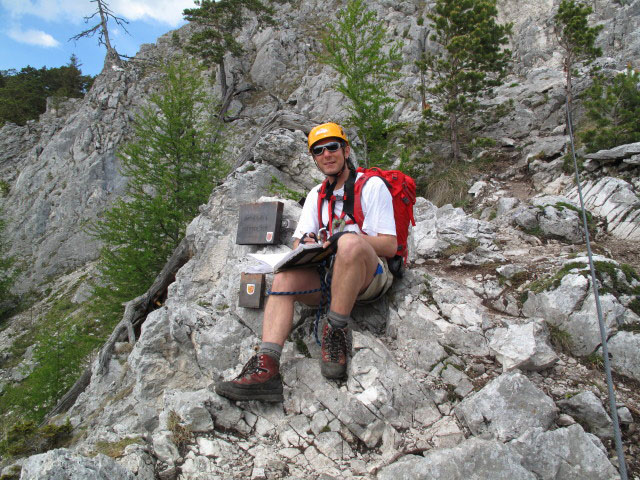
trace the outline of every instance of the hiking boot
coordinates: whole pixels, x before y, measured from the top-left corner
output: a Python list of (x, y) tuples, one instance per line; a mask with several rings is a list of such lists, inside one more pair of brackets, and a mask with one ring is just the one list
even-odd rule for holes
[(279, 402), (283, 401), (283, 390), (282, 381), (277, 361), (267, 354), (257, 354), (252, 357), (243, 368), (241, 372), (234, 380), (221, 382), (217, 384), (215, 390), (218, 395), (223, 396), (229, 399), (241, 401), (258, 400), (268, 402)]
[(327, 322), (324, 327), (322, 336), (321, 357), (321, 372), (323, 376), (329, 379), (340, 379), (345, 377), (346, 373), (347, 357), (348, 333), (347, 328), (334, 328)]

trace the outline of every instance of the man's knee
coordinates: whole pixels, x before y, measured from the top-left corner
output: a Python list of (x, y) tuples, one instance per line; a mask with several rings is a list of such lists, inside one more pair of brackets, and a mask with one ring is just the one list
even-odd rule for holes
[(347, 235), (344, 235), (338, 239), (338, 247), (336, 255), (336, 261), (345, 262), (345, 263), (365, 260), (369, 258), (372, 260), (377, 258), (373, 249), (364, 238), (363, 239), (360, 235), (351, 234)]

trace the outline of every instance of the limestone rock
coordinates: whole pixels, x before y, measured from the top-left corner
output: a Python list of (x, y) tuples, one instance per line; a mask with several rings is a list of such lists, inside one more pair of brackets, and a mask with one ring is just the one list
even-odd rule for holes
[(466, 375), (459, 369), (452, 365), (448, 365), (441, 371), (441, 377), (444, 383), (453, 387), (454, 388), (454, 392), (462, 398), (466, 397), (469, 393), (473, 391), (473, 385), (467, 375)]
[(593, 153), (587, 154), (586, 158), (605, 162), (610, 161), (628, 158), (634, 155), (640, 154), (640, 142), (630, 144), (620, 145), (611, 149), (603, 150)]
[(606, 450), (598, 438), (585, 432), (580, 425), (576, 424), (568, 427), (546, 432), (539, 428), (534, 428), (510, 443), (524, 458), (523, 464), (527, 469), (535, 474), (535, 478), (546, 480), (613, 480), (620, 477), (607, 457)]
[(498, 200), (497, 207), (497, 216), (500, 216), (512, 210), (517, 207), (520, 202), (517, 198), (511, 197), (502, 197)]
[(523, 375), (518, 372), (512, 372), (503, 374), (488, 384), (481, 390), (463, 400), (455, 409), (455, 413), (461, 423), (471, 430), (474, 435), (490, 434), (502, 441), (506, 441), (516, 438), (529, 429), (535, 427), (546, 429), (551, 426), (557, 414), (557, 408), (552, 400)]
[(409, 250), (412, 258), (427, 257), (433, 257), (437, 255), (450, 245), (465, 245), (471, 242), (477, 242), (485, 246), (493, 246), (494, 228), (490, 223), (478, 220), (466, 215), (462, 209), (447, 205), (440, 208), (435, 207), (431, 202), (418, 198), (415, 207), (416, 226), (412, 230), (411, 242)]
[(620, 331), (610, 338), (607, 343), (608, 348), (611, 359), (611, 364), (613, 369), (618, 372), (640, 381), (640, 334), (633, 332)]
[(383, 469), (378, 474), (378, 480), (419, 479), (448, 480), (464, 480), (472, 478), (482, 479), (487, 478), (498, 480), (510, 480), (515, 478), (525, 480), (535, 480), (536, 476), (521, 465), (522, 458), (515, 449), (498, 441), (472, 438), (455, 447), (429, 451), (422, 457), (410, 455)]
[[(605, 217), (607, 221), (607, 231), (612, 235), (620, 239), (639, 240), (640, 236), (640, 199), (636, 196), (633, 186), (624, 180), (611, 177), (605, 177), (598, 180), (588, 181), (582, 186), (585, 207), (593, 214)], [(568, 192), (568, 197), (574, 201), (578, 200), (577, 187)]]
[(565, 412), (577, 420), (592, 433), (603, 439), (613, 439), (613, 426), (612, 421), (603, 406), (599, 398), (591, 391), (585, 391), (569, 398), (558, 402), (558, 406)]
[(66, 480), (72, 478), (76, 480), (112, 480), (116, 478), (124, 480), (135, 480), (136, 476), (128, 470), (109, 457), (99, 454), (93, 458), (89, 458), (74, 454), (69, 449), (55, 449), (42, 454), (31, 456), (23, 463), (20, 479), (25, 480), (37, 480), (45, 478), (49, 480)]
[(535, 321), (522, 325), (510, 325), (507, 329), (502, 328), (496, 329), (488, 346), (495, 352), (497, 360), (502, 364), (504, 372), (517, 368), (523, 370), (531, 370), (536, 371), (548, 368), (558, 361), (558, 357), (548, 342), (548, 331), (543, 321)]
[(530, 231), (534, 229), (539, 226), (539, 222), (538, 217), (539, 212), (537, 209), (530, 207), (522, 206), (515, 210), (511, 215), (514, 224), (526, 230)]
[(349, 365), (349, 378), (347, 383), (348, 389), (361, 402), (378, 417), (385, 420), (396, 428), (405, 429), (413, 426), (416, 417), (438, 418), (439, 414), (435, 405), (423, 387), (415, 382), (414, 378), (404, 370), (398, 367), (390, 353), (382, 343), (368, 336), (364, 336), (354, 332), (354, 347), (355, 353)]
[(539, 317), (555, 325), (563, 324), (569, 317), (584, 301), (588, 293), (589, 282), (584, 276), (570, 273), (562, 278), (560, 285), (555, 289), (538, 294), (530, 292), (523, 306), (523, 314), (528, 317)]

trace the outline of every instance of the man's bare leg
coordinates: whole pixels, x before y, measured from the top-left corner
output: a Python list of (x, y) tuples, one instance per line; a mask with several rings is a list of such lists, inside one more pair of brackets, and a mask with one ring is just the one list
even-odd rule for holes
[[(263, 325), (262, 341), (273, 343), (283, 346), (292, 328), (295, 301), (300, 301), (309, 305), (318, 305), (321, 300), (321, 292), (304, 295), (273, 295), (269, 296), (265, 309)], [(300, 270), (291, 270), (279, 273), (274, 278), (271, 291), (278, 292), (301, 291), (312, 290), (320, 287), (320, 277), (315, 269), (302, 269)]]
[(359, 294), (364, 291), (373, 279), (378, 263), (378, 258), (372, 246), (358, 235), (343, 235), (338, 242), (338, 248), (334, 263), (332, 278), (331, 292), (332, 292), (330, 310), (341, 315), (349, 316)]
[[(268, 300), (263, 321), (263, 341), (259, 352), (245, 366), (241, 374), (233, 380), (220, 382), (216, 386), (216, 393), (233, 400), (283, 401), (283, 390), (282, 381), (279, 371), (279, 359), (284, 343), (290, 332), (293, 323), (294, 303), (297, 300), (313, 304), (319, 304), (321, 296), (319, 292), (314, 294), (300, 295), (271, 295)], [(276, 275), (272, 287), (272, 291), (304, 291), (320, 287), (320, 278), (317, 271), (310, 269), (283, 272)]]
[(331, 290), (332, 294), (330, 310), (327, 316), (327, 322), (324, 326), (322, 336), (321, 361), (321, 372), (326, 378), (335, 379), (343, 378), (346, 373), (348, 350), (348, 334), (347, 330), (348, 320), (358, 294), (366, 289), (373, 279), (378, 265), (378, 258), (372, 246), (359, 235), (344, 235), (338, 239), (338, 249), (334, 261)]

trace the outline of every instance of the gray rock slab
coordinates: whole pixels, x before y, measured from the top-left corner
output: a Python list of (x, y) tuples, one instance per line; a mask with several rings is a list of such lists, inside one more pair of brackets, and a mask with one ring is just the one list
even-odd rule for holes
[[(599, 179), (587, 181), (582, 185), (585, 207), (593, 214), (607, 218), (607, 232), (618, 238), (634, 240), (640, 239), (640, 212), (638, 208), (640, 200), (636, 195), (633, 185), (619, 178), (611, 177), (604, 177)], [(568, 198), (575, 202), (580, 200), (576, 187), (567, 193)]]
[(501, 197), (497, 203), (497, 210), (496, 212), (498, 216), (500, 216), (512, 210), (517, 207), (520, 202), (517, 198), (511, 197)]
[(126, 447), (123, 456), (119, 458), (118, 463), (130, 471), (135, 475), (136, 480), (155, 480), (156, 478), (154, 470), (155, 464), (155, 460), (152, 455), (148, 452), (148, 447), (138, 444), (133, 444)]
[(545, 291), (538, 294), (533, 293), (529, 293), (522, 310), (523, 314), (528, 317), (539, 317), (549, 322), (554, 325), (559, 325), (565, 322), (569, 317), (582, 303), (588, 294), (589, 281), (584, 276), (576, 274), (567, 274), (561, 281), (560, 285), (556, 289), (549, 291)]
[(464, 327), (481, 327), (487, 315), (486, 308), (482, 305), (482, 298), (476, 295), (473, 290), (454, 281), (445, 278), (433, 277), (430, 283), (432, 295), (443, 317), (452, 323)]
[(600, 399), (591, 391), (584, 391), (568, 399), (560, 400), (557, 404), (562, 411), (570, 415), (586, 427), (588, 431), (596, 435), (602, 439), (613, 439), (613, 425), (610, 417), (604, 408)]
[(328, 381), (321, 376), (317, 359), (298, 359), (283, 368), (284, 383), (293, 387), (291, 402), (298, 404), (301, 410), (313, 408), (317, 409), (318, 403), (328, 411), (354, 435), (371, 448), (375, 447), (381, 442), (385, 427), (385, 421), (379, 417), (379, 413), (367, 406), (354, 395), (336, 388), (335, 384)]
[(491, 223), (475, 219), (467, 214), (461, 209), (448, 205), (438, 208), (430, 202), (419, 198), (416, 202), (415, 210), (416, 224), (412, 229), (409, 252), (412, 260), (423, 257), (430, 258), (436, 256), (450, 245), (465, 245), (472, 241), (476, 241), (483, 245), (493, 245), (495, 229)]
[(576, 424), (568, 427), (546, 432), (538, 428), (529, 431), (509, 444), (515, 448), (523, 457), (523, 465), (530, 471), (534, 473), (539, 480), (612, 480), (620, 478), (618, 473), (607, 457), (606, 450), (598, 438), (593, 435), (586, 433), (580, 425)]
[(425, 433), (425, 437), (433, 444), (435, 448), (449, 448), (454, 447), (464, 441), (465, 437), (463, 432), (458, 425), (454, 417), (450, 416), (445, 416), (437, 422)]
[(480, 266), (489, 264), (502, 263), (506, 261), (505, 257), (499, 252), (489, 248), (481, 246), (479, 246), (472, 251), (464, 255), (461, 260), (452, 262), (452, 266), (464, 265), (465, 266)]
[(611, 360), (612, 368), (617, 372), (623, 374), (640, 381), (640, 334), (635, 332), (619, 331), (609, 339), (607, 344)]
[(582, 227), (581, 218), (577, 212), (571, 209), (553, 206), (545, 206), (542, 215), (538, 216), (539, 226), (544, 236), (552, 238), (557, 238), (572, 243), (584, 243), (584, 236)]
[(52, 480), (111, 480), (115, 479), (130, 480), (135, 480), (136, 476), (131, 472), (111, 458), (101, 454), (91, 458), (75, 454), (67, 449), (55, 449), (42, 454), (31, 456), (23, 463), (20, 480), (39, 480), (43, 479)]
[(411, 375), (405, 370), (399, 367), (393, 357), (384, 344), (370, 335), (353, 332), (353, 339), (354, 355), (349, 364), (349, 372), (347, 384), (348, 391), (381, 419), (389, 423), (395, 428), (404, 429), (413, 427), (416, 411), (422, 417), (427, 416), (435, 421), (439, 416), (438, 409), (425, 388)]
[(544, 322), (540, 320), (521, 325), (511, 325), (507, 328), (499, 328), (495, 330), (489, 344), (497, 359), (503, 365), (503, 371), (508, 371), (514, 369), (539, 371), (548, 368), (557, 362), (558, 357), (549, 343), (548, 331)]
[(457, 394), (462, 398), (466, 397), (474, 388), (472, 383), (467, 375), (459, 369), (449, 363), (441, 372), (441, 378), (444, 383), (453, 387), (456, 394)]
[(378, 480), (407, 480), (411, 479), (450, 480), (490, 479), (495, 480), (536, 480), (536, 476), (521, 465), (522, 457), (515, 449), (498, 441), (472, 438), (455, 447), (428, 451), (423, 457), (413, 455), (407, 456), (383, 469), (378, 474)]
[(586, 155), (586, 158), (603, 161), (617, 160), (627, 158), (640, 153), (640, 142), (630, 144), (620, 145), (611, 149), (601, 150), (597, 152)]
[(513, 264), (509, 264), (496, 268), (497, 273), (503, 277), (507, 279), (511, 279), (515, 275), (527, 271), (526, 267), (519, 265)]
[(540, 212), (535, 208), (527, 206), (520, 206), (515, 211), (509, 214), (511, 217), (514, 224), (520, 227), (525, 230), (532, 230), (538, 227), (539, 223), (538, 216)]
[(214, 422), (210, 411), (206, 408), (213, 400), (217, 395), (207, 389), (203, 389), (198, 391), (170, 390), (165, 391), (164, 396), (164, 409), (160, 416), (160, 425), (166, 427), (166, 419), (171, 412), (175, 412), (190, 429), (192, 432), (205, 432), (213, 430), (214, 426)]
[(545, 430), (552, 425), (557, 415), (557, 408), (552, 399), (536, 386), (525, 376), (518, 372), (512, 372), (503, 374), (492, 381), (481, 390), (471, 396), (464, 399), (454, 410), (457, 417), (474, 435), (490, 434), (502, 441), (506, 441), (516, 438), (530, 428), (539, 427)]
[(562, 135), (560, 136), (551, 136), (538, 139), (535, 143), (527, 148), (527, 159), (540, 158), (544, 158), (546, 159), (553, 158), (563, 153), (568, 140), (567, 136)]
[[(595, 300), (595, 297), (590, 293), (580, 309), (572, 314), (567, 321), (563, 323), (560, 327), (570, 335), (570, 350), (575, 355), (584, 356), (589, 355), (595, 351), (602, 342)], [(611, 334), (617, 326), (623, 324), (627, 311), (612, 294), (600, 295), (600, 303), (607, 335)]]

